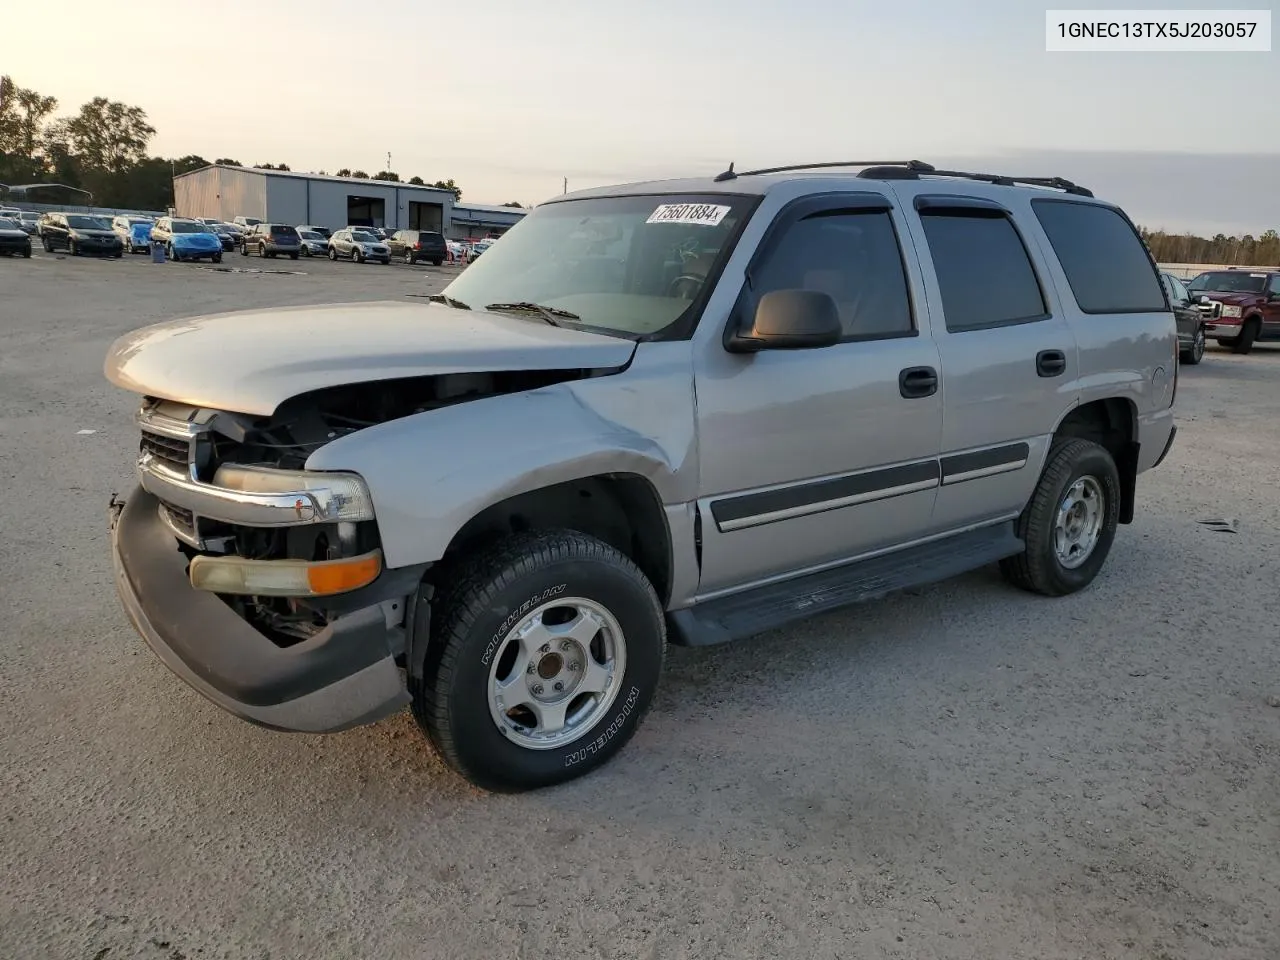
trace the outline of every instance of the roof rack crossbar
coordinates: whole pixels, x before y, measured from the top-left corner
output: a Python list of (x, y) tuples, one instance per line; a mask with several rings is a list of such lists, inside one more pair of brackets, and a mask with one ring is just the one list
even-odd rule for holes
[(745, 176), (762, 175), (785, 172), (847, 167), (902, 167), (920, 172), (931, 172), (934, 167), (921, 161), (913, 160), (901, 161), (842, 161), (809, 163), (788, 165), (744, 171), (734, 176)]
[(864, 168), (856, 176), (866, 179), (918, 179), (921, 174), (933, 176), (968, 179), (1003, 186), (1021, 184), (1059, 189), (1066, 193), (1093, 198), (1094, 192), (1067, 179), (1059, 177), (1029, 177), (938, 169), (928, 163), (917, 160), (899, 161), (836, 161), (787, 165), (735, 172), (731, 163), (728, 169), (715, 178), (718, 183), (738, 177), (823, 169), (857, 167)]
[(974, 172), (943, 170), (933, 170), (930, 175), (968, 179), (1000, 185), (1010, 185), (1021, 184), (1056, 188), (1070, 194), (1088, 197), (1094, 197), (1092, 191), (1069, 180), (1059, 177), (1035, 177), (1015, 176)]

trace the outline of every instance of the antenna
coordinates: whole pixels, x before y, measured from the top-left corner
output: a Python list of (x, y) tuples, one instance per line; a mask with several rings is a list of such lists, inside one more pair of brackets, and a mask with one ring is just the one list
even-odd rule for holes
[(723, 182), (736, 179), (737, 175), (734, 171), (734, 163), (731, 162), (728, 169), (718, 175), (714, 178), (714, 182)]

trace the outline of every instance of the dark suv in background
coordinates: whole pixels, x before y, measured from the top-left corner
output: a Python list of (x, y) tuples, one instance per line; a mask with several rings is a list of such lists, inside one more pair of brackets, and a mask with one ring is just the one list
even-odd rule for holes
[(123, 257), (123, 244), (105, 219), (85, 214), (63, 213), (45, 213), (39, 223), (39, 233), (45, 252), (53, 252), (58, 249), (64, 249), (71, 255), (90, 254)]
[(245, 256), (255, 253), (264, 258), (272, 258), (282, 254), (287, 255), (293, 260), (298, 260), (301, 250), (301, 240), (296, 228), (292, 225), (268, 223), (259, 223), (252, 226), (240, 239), (240, 253)]
[(416, 230), (401, 230), (394, 233), (386, 242), (393, 257), (399, 257), (409, 264), (415, 264), (419, 261), (428, 261), (439, 267), (448, 256), (447, 245), (441, 233)]

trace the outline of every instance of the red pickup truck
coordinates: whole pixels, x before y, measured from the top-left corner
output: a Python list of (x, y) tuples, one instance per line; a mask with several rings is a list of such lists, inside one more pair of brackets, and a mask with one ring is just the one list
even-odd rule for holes
[(1280, 270), (1262, 271), (1229, 269), (1201, 273), (1186, 286), (1193, 300), (1205, 316), (1207, 337), (1216, 339), (1218, 344), (1241, 354), (1249, 353), (1255, 342), (1280, 341)]

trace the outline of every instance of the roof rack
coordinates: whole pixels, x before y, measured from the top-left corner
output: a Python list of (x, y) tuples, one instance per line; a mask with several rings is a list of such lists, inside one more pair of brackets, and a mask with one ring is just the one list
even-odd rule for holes
[(728, 169), (715, 178), (715, 182), (722, 182), (739, 177), (797, 171), (846, 167), (862, 167), (857, 176), (864, 179), (918, 180), (921, 174), (932, 176), (968, 179), (992, 184), (1009, 186), (1017, 184), (1055, 188), (1074, 195), (1093, 197), (1092, 191), (1069, 180), (1059, 177), (1029, 177), (947, 170), (940, 170), (925, 162), (917, 160), (900, 161), (845, 161), (798, 164), (759, 169), (735, 173), (732, 162)]

